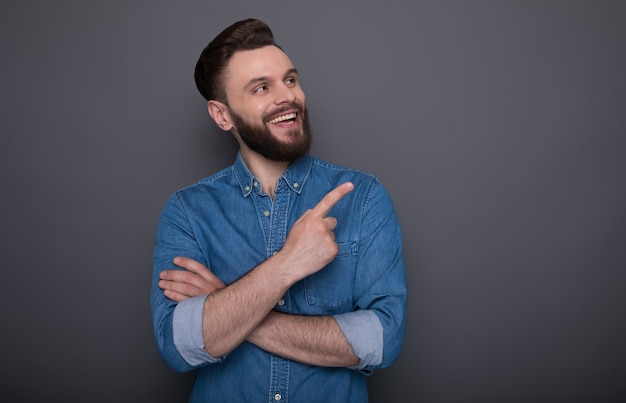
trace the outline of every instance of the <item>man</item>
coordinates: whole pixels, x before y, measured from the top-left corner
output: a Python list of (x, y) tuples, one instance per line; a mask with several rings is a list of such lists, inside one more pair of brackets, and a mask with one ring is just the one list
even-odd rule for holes
[(177, 371), (197, 370), (190, 401), (220, 401), (367, 402), (366, 374), (394, 363), (402, 347), (406, 320), (406, 284), (400, 228), (388, 193), (374, 176), (318, 160), (308, 155), (311, 139), (304, 93), (297, 72), (287, 55), (275, 43), (271, 30), (262, 21), (249, 19), (229, 26), (203, 50), (194, 73), (198, 89), (208, 102), (208, 113), (221, 129), (232, 132), (241, 147), (234, 165), (174, 194), (164, 207), (157, 232), (151, 300), (155, 336), (163, 359)]

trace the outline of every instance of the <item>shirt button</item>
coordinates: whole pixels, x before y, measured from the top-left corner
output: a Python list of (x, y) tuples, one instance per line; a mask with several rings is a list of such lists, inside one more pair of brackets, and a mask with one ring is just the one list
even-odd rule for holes
[(299, 186), (299, 184), (298, 183), (294, 183), (293, 186), (294, 188), (298, 188)]
[(250, 186), (246, 186), (245, 189), (246, 191), (250, 191)]
[(279, 307), (280, 306), (284, 306), (285, 302), (284, 299), (280, 299), (278, 302)]
[(263, 212), (263, 214), (265, 217), (269, 217), (270, 213), (270, 212), (266, 210), (266, 211)]
[(282, 398), (282, 396), (278, 393), (277, 392), (274, 396), (274, 400), (276, 401), (280, 401)]
[(257, 181), (254, 181), (253, 184), (253, 185), (256, 189), (259, 185)]

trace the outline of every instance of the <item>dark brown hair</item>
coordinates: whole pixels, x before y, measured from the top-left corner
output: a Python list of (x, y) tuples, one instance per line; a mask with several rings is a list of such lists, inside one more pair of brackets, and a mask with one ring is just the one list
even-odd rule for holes
[(195, 71), (195, 80), (198, 90), (207, 101), (214, 100), (227, 104), (227, 99), (223, 83), (223, 77), (227, 64), (235, 52), (245, 50), (252, 50), (271, 45), (279, 47), (275, 42), (272, 32), (268, 25), (258, 19), (246, 19), (235, 23), (228, 27), (212, 40), (202, 52), (196, 64)]

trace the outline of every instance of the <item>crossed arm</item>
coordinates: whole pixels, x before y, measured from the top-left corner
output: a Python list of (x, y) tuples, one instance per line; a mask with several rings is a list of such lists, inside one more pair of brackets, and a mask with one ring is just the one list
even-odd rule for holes
[(359, 361), (335, 320), (329, 316), (307, 316), (285, 314), (272, 311), (277, 302), (294, 283), (307, 276), (320, 270), (336, 256), (337, 248), (332, 231), (337, 223), (336, 218), (326, 216), (334, 204), (353, 189), (353, 185), (347, 182), (330, 192), (312, 209), (308, 211), (294, 224), (281, 251), (262, 263), (240, 279), (227, 286), (205, 266), (194, 260), (182, 257), (174, 258), (174, 264), (187, 270), (165, 270), (160, 275), (159, 287), (163, 289), (166, 297), (178, 302), (191, 297), (209, 294), (204, 303), (203, 316), (203, 336), (207, 352), (214, 357), (224, 356), (245, 340), (267, 351), (280, 356), (313, 365), (346, 367), (356, 365)]

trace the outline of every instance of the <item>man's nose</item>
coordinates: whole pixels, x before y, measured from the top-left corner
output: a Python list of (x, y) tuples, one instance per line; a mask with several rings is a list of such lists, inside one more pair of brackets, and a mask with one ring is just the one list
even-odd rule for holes
[(291, 103), (296, 99), (295, 94), (292, 88), (283, 83), (277, 87), (275, 92), (276, 96), (274, 100), (275, 104)]

